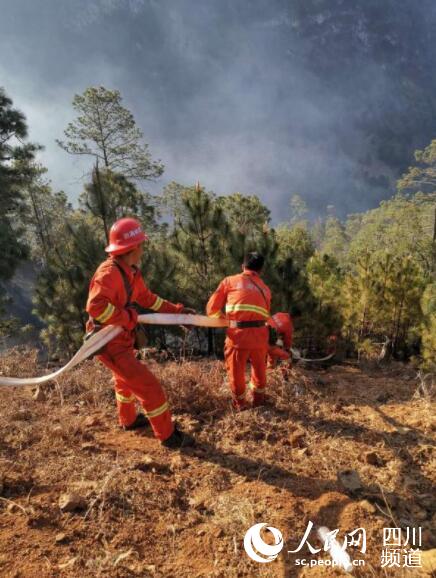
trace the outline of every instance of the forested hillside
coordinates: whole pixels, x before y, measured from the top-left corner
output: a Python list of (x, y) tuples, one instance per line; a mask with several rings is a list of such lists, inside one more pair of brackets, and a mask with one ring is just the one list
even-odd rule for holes
[[(0, 175), (3, 207), (0, 230), (4, 250), (0, 256), (2, 280), (10, 279), (21, 261), (32, 260), (38, 271), (34, 296), (34, 312), (45, 325), (40, 337), (53, 350), (72, 352), (82, 339), (86, 317), (84, 310), (89, 280), (103, 257), (110, 224), (125, 214), (137, 217), (150, 235), (143, 271), (151, 288), (173, 300), (185, 302), (200, 312), (221, 278), (239, 270), (244, 252), (257, 248), (268, 259), (264, 278), (273, 290), (273, 309), (303, 313), (297, 324), (297, 338), (320, 348), (329, 335), (339, 336), (349, 354), (372, 355), (384, 343), (392, 355), (406, 359), (411, 357), (428, 368), (435, 359), (436, 334), (434, 277), (436, 264), (436, 139), (423, 150), (417, 151), (408, 171), (399, 179), (397, 194), (367, 212), (350, 215), (341, 221), (332, 208), (317, 220), (308, 220), (304, 199), (292, 194), (282, 212), (283, 222), (272, 225), (269, 208), (254, 195), (234, 193), (219, 197), (200, 183), (169, 183), (158, 196), (145, 193), (147, 180), (157, 178), (165, 168), (160, 162), (154, 161), (132, 114), (123, 106), (121, 93), (98, 86), (74, 97), (75, 120), (65, 129), (65, 139), (58, 143), (68, 154), (88, 156), (90, 172), (76, 207), (71, 204), (64, 193), (52, 190), (46, 170), (34, 160), (38, 147), (27, 140), (26, 120), (5, 92), (1, 92), (0, 112), (1, 124)], [(2, 318), (3, 333), (19, 330), (10, 318)]]

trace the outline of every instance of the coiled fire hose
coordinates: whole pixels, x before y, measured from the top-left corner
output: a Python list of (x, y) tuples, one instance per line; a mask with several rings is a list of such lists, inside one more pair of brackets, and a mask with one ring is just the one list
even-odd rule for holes
[[(36, 385), (44, 383), (56, 378), (68, 371), (101, 349), (118, 334), (123, 331), (122, 327), (110, 325), (103, 328), (90, 338), (83, 345), (66, 365), (54, 372), (40, 377), (26, 378), (13, 378), (0, 376), (0, 386), (9, 386)], [(226, 319), (213, 318), (201, 315), (183, 314), (149, 314), (139, 315), (138, 322), (143, 324), (158, 325), (183, 325), (188, 326), (211, 327), (217, 328), (222, 327), (227, 327), (228, 323)], [(324, 361), (331, 358), (333, 354), (324, 358), (315, 360), (303, 359), (297, 349), (291, 349), (292, 353), (295, 359), (303, 361)]]

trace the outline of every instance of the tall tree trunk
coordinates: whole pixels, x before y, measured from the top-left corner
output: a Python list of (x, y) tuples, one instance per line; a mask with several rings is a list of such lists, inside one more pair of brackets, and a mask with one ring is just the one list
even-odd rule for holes
[(95, 170), (96, 180), (95, 178), (96, 189), (98, 197), (100, 216), (103, 222), (104, 230), (105, 234), (106, 242), (109, 243), (109, 229), (107, 221), (107, 217), (106, 202), (102, 188), (101, 183), (100, 174), (98, 164), (98, 157), (96, 160)]

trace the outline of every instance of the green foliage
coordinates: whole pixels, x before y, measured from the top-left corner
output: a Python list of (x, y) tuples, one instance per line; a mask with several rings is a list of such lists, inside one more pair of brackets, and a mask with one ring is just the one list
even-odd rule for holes
[(38, 147), (32, 144), (23, 144), (27, 137), (27, 127), (24, 115), (13, 107), (12, 101), (0, 87), (0, 203), (1, 207), (0, 222), (0, 245), (2, 249), (0, 253), (0, 281), (11, 278), (19, 262), (27, 257), (27, 248), (24, 238), (25, 231), (23, 225), (23, 220), (26, 214), (26, 206), (24, 200), (23, 190), (26, 185), (31, 182), (34, 176), (31, 166), (31, 162)]
[(179, 266), (179, 273), (177, 277), (177, 283), (187, 302), (203, 309), (209, 296), (220, 280), (225, 271), (228, 260), (228, 237), (229, 229), (222, 209), (216, 202), (213, 196), (199, 186), (195, 187), (185, 188), (182, 194), (181, 212), (175, 223), (175, 227), (171, 237), (172, 247), (177, 257)]
[(68, 352), (73, 352), (82, 341), (87, 317), (85, 307), (89, 282), (97, 266), (106, 257), (103, 250), (104, 244), (103, 231), (92, 215), (84, 215), (77, 211), (70, 210), (67, 214), (63, 215), (64, 227), (59, 230), (60, 236), (38, 278), (34, 299), (34, 312), (47, 324), (42, 336), (44, 340), (53, 351)]
[(381, 202), (379, 207), (357, 216), (352, 216), (346, 224), (347, 236), (350, 240), (348, 259), (351, 264), (363, 252), (369, 251), (374, 254), (380, 251), (394, 251), (394, 254), (404, 256), (411, 255), (419, 263), (426, 275), (431, 275), (435, 266), (435, 248), (433, 236), (433, 226), (434, 212), (436, 205), (436, 193), (432, 194), (418, 193), (411, 197), (399, 194), (389, 200)]
[(78, 116), (73, 122), (69, 124), (64, 132), (66, 141), (56, 141), (65, 151), (71, 154), (92, 156), (97, 159), (107, 168), (128, 178), (135, 179), (151, 179), (160, 176), (163, 172), (163, 164), (152, 160), (147, 144), (141, 144), (143, 136), (142, 131), (138, 128), (131, 112), (123, 106), (120, 92), (116, 90), (109, 90), (101, 86), (87, 88), (82, 95), (74, 95), (73, 106)]
[(340, 222), (338, 218), (330, 215), (325, 221), (323, 238), (321, 248), (322, 253), (334, 256), (340, 261), (343, 259), (344, 255), (347, 251), (348, 246), (347, 242), (347, 238), (344, 225)]
[(25, 219), (26, 227), (26, 242), (30, 248), (32, 259), (40, 265), (46, 265), (58, 243), (58, 239), (63, 239), (65, 223), (63, 217), (73, 210), (64, 192), (53, 193), (50, 184), (45, 178), (46, 169), (39, 165), (33, 165), (35, 177), (25, 188), (26, 215)]
[(268, 208), (262, 204), (257, 196), (251, 196), (235, 193), (230, 195), (217, 198), (217, 203), (222, 209), (226, 216), (227, 221), (232, 230), (241, 234), (248, 241), (266, 230), (270, 221), (270, 212)]
[(340, 332), (342, 324), (341, 314), (342, 304), (341, 286), (343, 279), (342, 273), (336, 259), (332, 256), (325, 254), (315, 253), (309, 260), (306, 267), (307, 273), (308, 285), (310, 292), (313, 297), (313, 305), (310, 316), (307, 320), (312, 333), (315, 332), (317, 337), (325, 338), (330, 335)]
[(307, 206), (303, 198), (299, 194), (295, 194), (291, 196), (290, 205), (290, 221), (291, 225), (295, 225), (299, 224), (304, 223), (304, 219), (308, 211)]
[(355, 269), (346, 275), (343, 292), (344, 296), (344, 329), (351, 340), (357, 343), (369, 336), (379, 341), (387, 337), (393, 345), (394, 353), (406, 347), (409, 333), (421, 318), (420, 299), (425, 286), (422, 270), (413, 260), (411, 256), (399, 256), (387, 251), (374, 254), (368, 251), (358, 258)]
[(408, 172), (397, 182), (398, 190), (404, 192), (425, 192), (436, 193), (436, 138), (423, 150), (417, 150), (415, 153), (415, 159), (419, 165), (409, 168)]
[(436, 283), (434, 282), (427, 286), (422, 296), (421, 303), (422, 313), (423, 315), (421, 327), (422, 351), (422, 356), (425, 368), (431, 371), (436, 371)]
[(228, 259), (226, 264), (228, 268), (228, 274), (233, 274), (241, 269), (244, 256), (247, 252), (256, 251), (262, 253), (265, 259), (264, 274), (269, 283), (273, 283), (278, 280), (274, 264), (278, 247), (275, 236), (275, 231), (269, 227), (270, 213), (267, 207), (263, 205), (257, 196), (245, 196), (238, 193), (223, 197), (218, 197), (215, 204), (223, 213), (227, 226), (227, 241)]
[[(415, 156), (417, 164), (398, 182), (399, 193), (376, 208), (340, 221), (330, 211), (325, 219), (312, 225), (306, 219), (307, 209), (303, 199), (297, 195), (292, 196), (290, 221), (274, 230), (270, 226), (270, 211), (256, 196), (237, 193), (219, 197), (199, 186), (188, 187), (172, 181), (157, 200), (139, 190), (131, 179), (145, 179), (160, 175), (163, 167), (152, 161), (131, 113), (121, 105), (121, 93), (100, 88), (88, 88), (83, 95), (76, 96), (73, 104), (79, 116), (65, 131), (67, 140), (60, 145), (70, 153), (95, 156), (96, 160), (91, 179), (80, 196), (78, 210), (72, 207), (63, 193), (54, 193), (45, 177), (45, 170), (34, 162), (35, 145), (22, 145), (27, 133), (24, 117), (0, 91), (0, 192), (3, 212), (0, 216), (0, 280), (9, 277), (28, 247), (40, 269), (35, 295), (35, 311), (46, 324), (43, 337), (53, 350), (74, 351), (81, 342), (86, 321), (85, 306), (90, 278), (104, 257), (109, 228), (114, 221), (126, 215), (138, 217), (151, 237), (144, 256), (143, 273), (152, 290), (175, 302), (181, 302), (202, 311), (209, 297), (223, 277), (240, 271), (244, 253), (256, 250), (264, 255), (266, 262), (263, 275), (273, 294), (273, 312), (300, 310), (303, 316), (296, 324), (296, 337), (321, 342), (331, 334), (341, 335), (361, 355), (376, 356), (378, 342), (390, 343), (394, 355), (407, 357), (419, 350), (426, 368), (434, 368), (436, 329), (435, 289), (436, 255), (436, 201), (435, 178), (436, 140)], [(158, 224), (159, 210), (170, 222)], [(209, 352), (213, 340), (209, 331)]]
[(108, 242), (110, 226), (117, 220), (125, 216), (134, 216), (142, 222), (145, 229), (150, 233), (157, 230), (156, 212), (152, 204), (151, 196), (138, 190), (138, 188), (125, 177), (108, 169), (100, 170), (97, 165), (93, 168), (91, 182), (85, 185), (85, 189), (79, 198), (79, 204), (85, 212), (89, 211), (92, 215), (101, 221), (106, 238)]

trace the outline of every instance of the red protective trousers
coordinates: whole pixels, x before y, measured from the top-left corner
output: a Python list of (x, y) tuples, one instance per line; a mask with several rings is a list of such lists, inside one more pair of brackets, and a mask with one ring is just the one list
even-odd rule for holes
[(256, 405), (263, 402), (265, 394), (266, 382), (266, 349), (246, 349), (236, 348), (226, 342), (224, 353), (230, 388), (232, 392), (234, 405), (238, 407), (244, 406), (246, 398), (246, 386), (245, 371), (248, 360), (251, 364), (251, 372), (250, 387), (253, 393), (253, 404)]
[(173, 432), (174, 428), (165, 394), (159, 381), (145, 365), (136, 359), (134, 350), (121, 348), (115, 344), (109, 343), (97, 358), (112, 371), (115, 384), (115, 391), (120, 425), (129, 425), (135, 421), (136, 415), (135, 398), (139, 400), (149, 420), (156, 437), (161, 440), (167, 439)]

